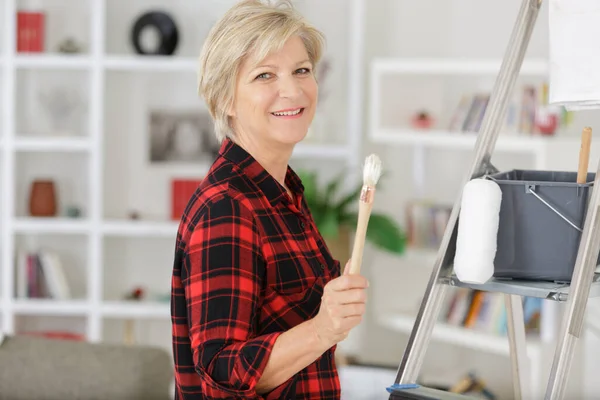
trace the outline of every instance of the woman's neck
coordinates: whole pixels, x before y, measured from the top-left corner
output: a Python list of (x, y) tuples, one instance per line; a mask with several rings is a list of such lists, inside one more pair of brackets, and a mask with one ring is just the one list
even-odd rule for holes
[(275, 148), (264, 143), (259, 143), (258, 141), (249, 139), (245, 136), (235, 137), (233, 141), (245, 150), (257, 160), (265, 170), (279, 182), (283, 186), (287, 188), (285, 184), (285, 179), (287, 172), (289, 160), (291, 156), (292, 149), (283, 152), (281, 148)]

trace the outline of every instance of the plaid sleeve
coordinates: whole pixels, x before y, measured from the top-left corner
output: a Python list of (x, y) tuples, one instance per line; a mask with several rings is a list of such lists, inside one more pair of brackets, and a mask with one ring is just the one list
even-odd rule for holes
[[(207, 207), (195, 225), (187, 250), (186, 277), (182, 280), (185, 292), (191, 344), (196, 371), (202, 377), (202, 392), (210, 398), (230, 398), (261, 399), (254, 389), (260, 379), (279, 333), (256, 336), (256, 328), (260, 290), (265, 267), (265, 262), (261, 255), (260, 237), (252, 213), (237, 201), (228, 198), (224, 198)], [(273, 392), (282, 392), (292, 383), (291, 379)], [(269, 398), (277, 393), (270, 393)]]

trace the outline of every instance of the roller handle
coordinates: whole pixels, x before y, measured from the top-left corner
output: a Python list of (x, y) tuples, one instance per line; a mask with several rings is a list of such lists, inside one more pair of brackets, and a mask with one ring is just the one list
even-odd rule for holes
[(582, 132), (581, 144), (579, 158), (579, 165), (577, 177), (577, 183), (582, 184), (587, 183), (587, 178), (591, 141), (592, 129), (589, 127), (585, 127)]

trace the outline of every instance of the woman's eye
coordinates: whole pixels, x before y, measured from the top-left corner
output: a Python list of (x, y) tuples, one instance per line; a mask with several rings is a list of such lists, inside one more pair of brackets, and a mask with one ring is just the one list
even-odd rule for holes
[(255, 78), (258, 79), (267, 79), (271, 76), (270, 75), (269, 73), (263, 73), (259, 75)]
[(310, 73), (310, 69), (308, 68), (301, 68), (297, 70), (297, 73), (303, 74), (307, 74)]

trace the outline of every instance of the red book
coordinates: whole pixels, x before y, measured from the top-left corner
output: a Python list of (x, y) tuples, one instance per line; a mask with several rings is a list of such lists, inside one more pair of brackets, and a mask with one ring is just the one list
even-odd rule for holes
[(41, 12), (17, 11), (17, 25), (16, 32), (17, 44), (16, 42), (17, 52), (44, 52), (45, 34), (45, 14)]
[(174, 179), (172, 182), (172, 209), (171, 218), (178, 221), (181, 217), (189, 201), (201, 182), (201, 180), (193, 179)]

